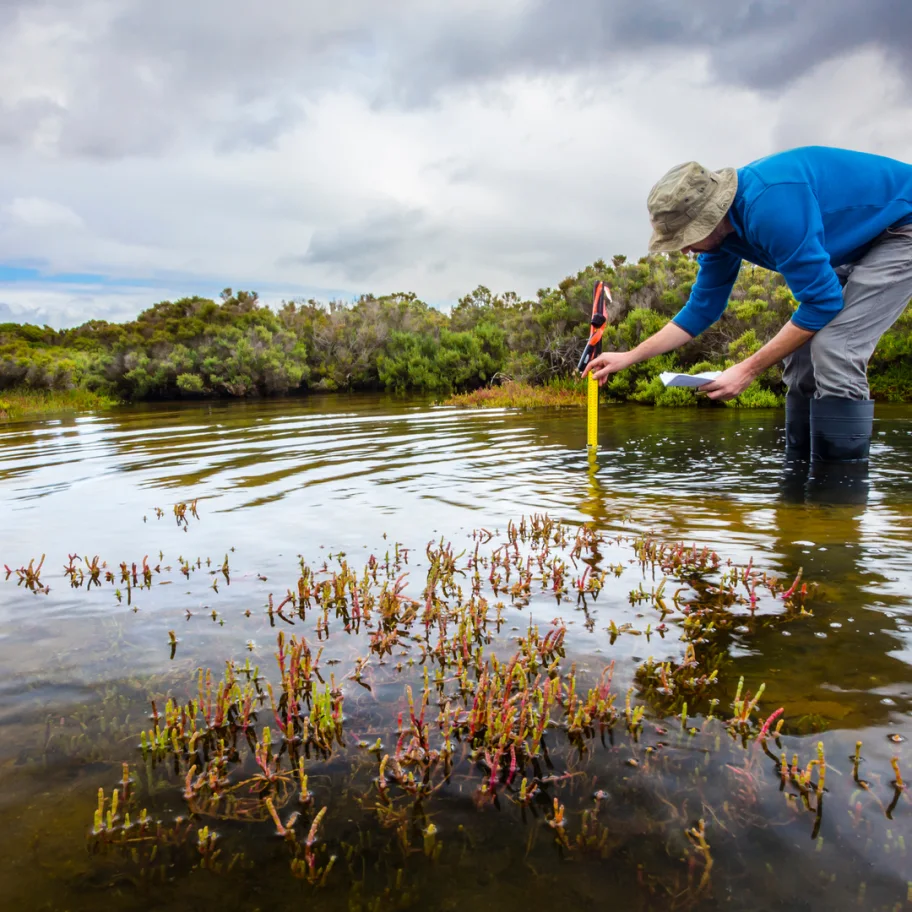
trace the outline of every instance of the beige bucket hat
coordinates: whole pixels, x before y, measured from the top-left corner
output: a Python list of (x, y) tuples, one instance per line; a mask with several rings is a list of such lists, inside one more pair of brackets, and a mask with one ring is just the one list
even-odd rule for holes
[(653, 233), (649, 243), (649, 253), (677, 251), (704, 239), (716, 228), (731, 206), (737, 190), (737, 171), (732, 167), (713, 172), (694, 161), (675, 166), (652, 187), (647, 202)]

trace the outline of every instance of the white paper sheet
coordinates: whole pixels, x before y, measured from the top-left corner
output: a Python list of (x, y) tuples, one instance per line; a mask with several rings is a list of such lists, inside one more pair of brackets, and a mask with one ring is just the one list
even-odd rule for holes
[(708, 383), (718, 377), (722, 371), (711, 371), (693, 375), (670, 372), (665, 372), (661, 373), (660, 378), (665, 386), (696, 388)]

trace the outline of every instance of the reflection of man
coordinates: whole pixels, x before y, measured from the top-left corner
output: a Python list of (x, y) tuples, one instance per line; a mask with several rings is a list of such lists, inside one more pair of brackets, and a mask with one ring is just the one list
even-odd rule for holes
[(699, 253), (700, 270), (687, 303), (671, 322), (631, 351), (603, 353), (588, 365), (601, 385), (612, 373), (685, 344), (720, 319), (743, 259), (781, 273), (799, 304), (791, 320), (765, 346), (700, 389), (713, 399), (732, 399), (766, 369), (784, 358), (787, 389), (786, 424), (790, 455), (826, 461), (867, 460), (874, 412), (867, 381), (867, 363), (881, 336), (903, 312), (912, 295), (912, 165), (881, 156), (824, 147), (806, 147), (772, 155), (740, 168), (713, 172), (693, 161), (673, 168), (651, 189), (647, 203), (654, 231), (649, 246), (650, 253), (678, 251)]

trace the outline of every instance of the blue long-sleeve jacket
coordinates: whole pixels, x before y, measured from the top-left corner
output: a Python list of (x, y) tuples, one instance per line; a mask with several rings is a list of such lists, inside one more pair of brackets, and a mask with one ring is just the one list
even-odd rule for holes
[(698, 255), (699, 271), (687, 303), (674, 318), (674, 323), (696, 337), (722, 316), (743, 259), (781, 274), (799, 303), (791, 321), (807, 331), (821, 330), (843, 307), (842, 289), (833, 267), (854, 263), (864, 254), (873, 240), (888, 228), (912, 223), (912, 165), (881, 156), (827, 147), (804, 147), (768, 156), (739, 169), (737, 193), (728, 215), (734, 230), (715, 251)]

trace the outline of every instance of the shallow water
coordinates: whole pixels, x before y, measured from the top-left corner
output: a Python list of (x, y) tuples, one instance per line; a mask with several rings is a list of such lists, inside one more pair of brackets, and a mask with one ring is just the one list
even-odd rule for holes
[[(6, 824), (0, 837), (0, 889), (14, 908), (56, 909), (133, 908), (276, 908), (305, 899), (317, 908), (453, 908), (462, 903), (520, 909), (535, 901), (613, 902), (623, 908), (672, 908), (671, 894), (648, 888), (653, 877), (665, 885), (701, 869), (683, 833), (702, 815), (713, 852), (712, 889), (694, 900), (700, 908), (907, 908), (912, 807), (905, 792), (891, 811), (892, 756), (912, 779), (912, 752), (904, 738), (912, 734), (912, 614), (909, 605), (912, 408), (878, 406), (870, 473), (813, 477), (782, 464), (781, 413), (604, 407), (597, 461), (587, 458), (582, 412), (459, 411), (418, 400), (338, 396), (258, 403), (131, 407), (97, 416), (0, 425), (0, 562), (15, 571), (0, 586), (0, 727), (0, 804)], [(420, 834), (408, 853), (363, 805), (376, 775), (355, 740), (393, 739), (405, 683), (420, 684), (418, 668), (375, 667), (371, 700), (355, 681), (345, 680), (347, 748), (309, 765), (316, 801), (328, 807), (322, 838), (327, 847), (360, 846), (319, 888), (293, 878), (272, 824), (221, 824), (225, 855), (243, 851), (245, 861), (228, 875), (196, 870), (193, 852), (164, 852), (164, 880), (146, 883), (129, 860), (86, 848), (99, 787), (116, 787), (123, 762), (143, 768), (138, 732), (149, 728), (150, 698), (194, 696), (198, 666), (220, 674), (227, 659), (257, 663), (275, 679), (276, 627), (264, 608), (295, 585), (301, 559), (314, 568), (343, 554), (356, 569), (400, 543), (409, 550), (407, 586), (419, 594), (427, 572), (426, 544), (444, 538), (458, 552), (473, 546), (472, 530), (498, 531), (531, 514), (547, 514), (573, 528), (588, 522), (605, 537), (641, 533), (708, 546), (724, 557), (791, 580), (797, 572), (821, 584), (808, 617), (787, 625), (749, 625), (722, 638), (721, 708), (730, 705), (740, 675), (752, 693), (764, 682), (762, 715), (784, 708), (783, 748), (806, 763), (822, 739), (828, 759), (826, 809), (815, 834), (814, 814), (790, 809), (771, 761), (739, 779), (743, 750), (698, 722), (699, 736), (679, 735), (649, 777), (626, 763), (652, 742), (619, 735), (595, 747), (554, 790), (567, 805), (573, 836), (596, 788), (611, 795), (601, 818), (611, 835), (608, 855), (561, 850), (540, 814), (506, 799), (480, 808), (473, 792), (483, 777), (467, 775), (426, 802), (418, 827), (433, 819), (444, 847), (436, 863), (423, 854)], [(609, 636), (608, 623), (658, 624), (627, 597), (644, 576), (630, 564), (584, 612), (538, 594), (527, 607), (506, 609), (507, 625), (491, 645), (504, 658), (518, 631), (561, 615), (567, 623), (568, 657), (591, 679), (613, 658), (621, 703), (637, 662), (682, 655), (678, 637)], [(72, 588), (63, 572), (70, 556), (158, 566), (154, 586), (114, 596), (115, 585)], [(150, 807), (165, 820), (186, 813), (179, 780), (158, 768), (139, 777)], [(335, 628), (325, 643), (324, 670), (342, 679), (366, 643)], [(40, 594), (18, 585), (15, 570), (45, 554)], [(849, 758), (860, 738), (870, 790), (856, 788)], [(171, 506), (197, 499), (200, 515), (179, 526)], [(617, 543), (598, 556), (603, 565), (630, 560), (630, 548)], [(717, 809), (740, 794), (737, 827)], [(313, 621), (284, 629), (314, 639)], [(216, 571), (228, 559), (228, 579)]]

